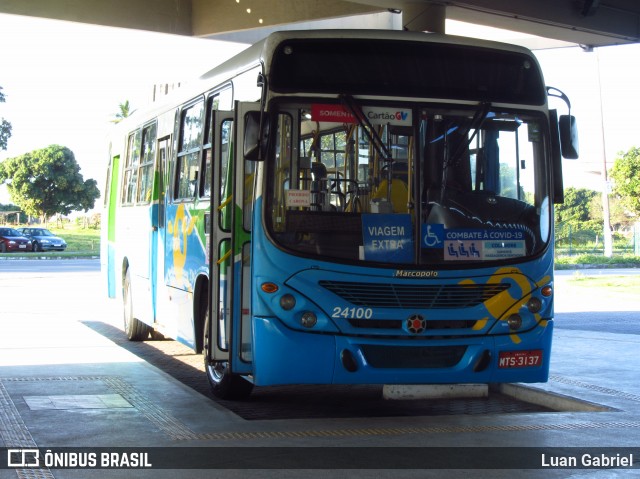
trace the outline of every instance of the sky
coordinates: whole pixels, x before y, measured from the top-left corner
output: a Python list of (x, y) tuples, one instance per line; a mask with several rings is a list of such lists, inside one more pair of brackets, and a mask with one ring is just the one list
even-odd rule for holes
[[(150, 101), (155, 83), (188, 82), (224, 60), (245, 49), (247, 45), (154, 33), (0, 14), (0, 83), (6, 102), (0, 104), (0, 117), (12, 123), (12, 134), (6, 151), (0, 151), (0, 161), (55, 144), (66, 146), (73, 151), (84, 179), (94, 178), (102, 192), (106, 172), (107, 150), (106, 136), (121, 102), (129, 101), (133, 110), (142, 107)], [(5, 186), (0, 188), (0, 204), (11, 203)]]
[[(54, 144), (66, 146), (74, 152), (85, 180), (93, 177), (103, 190), (107, 156), (106, 135), (120, 103), (129, 100), (133, 110), (143, 106), (150, 100), (154, 83), (187, 82), (243, 49), (248, 45), (163, 34), (0, 14), (0, 83), (7, 103), (0, 103), (0, 117), (12, 122), (13, 133), (6, 151), (0, 151), (0, 161)], [(565, 185), (598, 189), (602, 183), (601, 177), (583, 171), (601, 171), (604, 153), (610, 167), (618, 154), (640, 144), (638, 79), (640, 74), (640, 44), (599, 48), (589, 54), (576, 47), (534, 51), (544, 72), (546, 84), (563, 90), (571, 99), (573, 115), (577, 116), (580, 138), (580, 159), (564, 163)], [(0, 203), (11, 203), (5, 187), (0, 187)], [(563, 103), (557, 102), (560, 113), (565, 113)]]

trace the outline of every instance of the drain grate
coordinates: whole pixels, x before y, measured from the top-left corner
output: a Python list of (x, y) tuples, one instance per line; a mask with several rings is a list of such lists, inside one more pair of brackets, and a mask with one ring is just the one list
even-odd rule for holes
[(97, 395), (64, 395), (42, 396), (22, 396), (26, 403), (31, 410), (59, 410), (82, 409), (103, 409), (126, 408), (132, 408), (134, 407), (119, 394), (99, 394)]

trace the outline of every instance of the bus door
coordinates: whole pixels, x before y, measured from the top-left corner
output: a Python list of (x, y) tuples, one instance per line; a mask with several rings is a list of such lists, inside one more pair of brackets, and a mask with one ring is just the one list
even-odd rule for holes
[(219, 171), (214, 174), (214, 190), (216, 194), (212, 196), (212, 211), (218, 218), (212, 222), (212, 258), (211, 285), (211, 338), (215, 339), (210, 349), (213, 361), (228, 361), (232, 373), (251, 373), (252, 366), (250, 252), (251, 248), (250, 239), (255, 163), (242, 160), (242, 148), (233, 145), (241, 145), (244, 132), (244, 116), (247, 111), (258, 109), (258, 104), (247, 104), (236, 102), (236, 112), (215, 112), (214, 118), (215, 150), (219, 156)]
[(249, 373), (253, 371), (252, 358), (253, 340), (251, 318), (251, 236), (257, 161), (248, 161), (244, 159), (243, 148), (247, 113), (261, 109), (259, 103), (248, 103), (235, 101), (234, 158), (233, 164), (235, 169), (233, 174), (234, 186), (233, 195), (235, 212), (232, 216), (232, 242), (233, 260), (231, 286), (233, 291), (232, 300), (232, 348), (231, 371), (235, 373)]
[(231, 247), (232, 241), (231, 217), (233, 210), (232, 186), (233, 156), (231, 144), (233, 132), (233, 112), (217, 110), (213, 112), (213, 145), (214, 155), (212, 173), (212, 181), (210, 235), (209, 255), (210, 260), (210, 283), (211, 287), (209, 305), (210, 331), (208, 331), (210, 348), (210, 360), (229, 362), (229, 344), (231, 321), (231, 292), (230, 283), (231, 275), (232, 253)]

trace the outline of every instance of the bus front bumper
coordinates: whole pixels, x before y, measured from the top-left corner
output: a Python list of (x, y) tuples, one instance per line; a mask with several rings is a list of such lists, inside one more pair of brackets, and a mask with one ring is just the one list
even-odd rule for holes
[(540, 325), (529, 331), (518, 335), (503, 335), (440, 339), (416, 338), (388, 339), (310, 333), (289, 329), (275, 318), (254, 317), (253, 372), (255, 384), (259, 386), (286, 384), (443, 384), (466, 383), (544, 382), (548, 379), (553, 320), (542, 321)]

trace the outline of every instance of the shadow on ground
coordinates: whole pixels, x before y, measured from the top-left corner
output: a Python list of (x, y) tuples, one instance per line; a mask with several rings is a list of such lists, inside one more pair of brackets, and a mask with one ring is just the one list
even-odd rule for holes
[(544, 412), (553, 412), (546, 408), (517, 400), (491, 391), (489, 398), (433, 400), (413, 400), (391, 401), (382, 398), (382, 386), (375, 385), (301, 386), (280, 386), (255, 388), (249, 399), (241, 401), (225, 401), (217, 399), (211, 394), (200, 356), (178, 342), (170, 340), (152, 340), (141, 342), (129, 342), (122, 330), (109, 324), (93, 321), (84, 321), (83, 324), (198, 392), (210, 398), (246, 420), (317, 418), (385, 417), (414, 416), (473, 415)]

